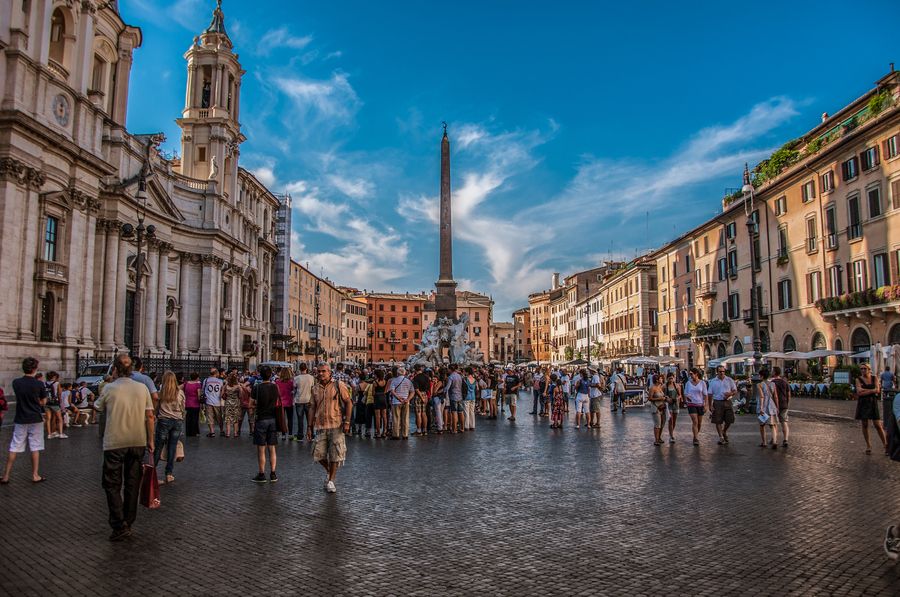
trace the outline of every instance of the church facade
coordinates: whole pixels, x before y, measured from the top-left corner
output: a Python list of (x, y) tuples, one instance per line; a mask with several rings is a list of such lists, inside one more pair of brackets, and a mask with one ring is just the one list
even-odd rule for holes
[[(74, 377), (76, 355), (129, 351), (144, 357), (203, 357), (250, 364), (268, 358), (272, 339), (286, 322), (272, 320), (271, 297), (285, 290), (276, 276), (276, 262), (289, 251), (289, 234), (277, 234), (276, 224), (289, 198), (276, 196), (238, 163), (244, 136), (239, 122), (242, 69), (226, 29), (220, 2), (210, 23), (185, 53), (188, 80), (183, 111), (177, 121), (182, 131), (180, 158), (169, 158), (160, 151), (162, 135), (133, 135), (125, 129), (132, 55), (142, 42), (141, 30), (122, 22), (116, 3), (91, 0), (33, 0), (0, 6), (0, 252), (0, 278), (5, 293), (0, 306), (0, 384), (6, 385), (18, 372), (22, 356), (31, 355), (42, 361), (41, 370), (55, 369)], [(143, 230), (139, 254), (136, 229)]]

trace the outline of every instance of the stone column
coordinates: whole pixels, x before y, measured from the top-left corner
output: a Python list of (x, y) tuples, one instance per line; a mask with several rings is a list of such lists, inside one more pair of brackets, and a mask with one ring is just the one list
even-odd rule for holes
[(177, 351), (182, 355), (186, 355), (189, 349), (188, 334), (188, 272), (190, 260), (190, 254), (182, 252), (180, 255), (178, 296), (179, 304), (178, 327), (176, 346)]
[(146, 351), (155, 350), (157, 346), (156, 338), (157, 326), (157, 304), (159, 275), (158, 266), (158, 241), (150, 239), (147, 245), (146, 261), (150, 270), (150, 275), (146, 287), (142, 289), (142, 294), (146, 297), (143, 303), (145, 308), (141, 310), (141, 316), (144, 320), (142, 344), (142, 349)]
[(97, 232), (96, 227), (95, 205), (92, 200), (88, 199), (89, 203), (86, 206), (86, 223), (85, 240), (86, 248), (84, 258), (84, 276), (82, 322), (81, 338), (88, 346), (92, 346), (97, 339), (94, 333), (94, 323), (95, 311), (94, 307), (95, 265), (97, 261), (95, 256)]
[(210, 345), (211, 335), (210, 330), (212, 311), (212, 293), (210, 289), (213, 281), (212, 264), (212, 255), (204, 255), (202, 258), (200, 291), (200, 308), (198, 317), (200, 330), (200, 345), (199, 347), (201, 354), (207, 355), (211, 354), (212, 347)]
[(84, 213), (78, 209), (73, 209), (69, 214), (66, 233), (58, 236), (61, 240), (60, 245), (65, 247), (66, 263), (68, 270), (68, 286), (65, 303), (62, 309), (61, 331), (64, 342), (74, 344), (81, 335), (82, 321), (85, 317), (86, 313), (83, 307), (84, 294), (83, 293), (85, 256), (87, 238), (90, 233), (87, 227), (87, 219)]
[[(22, 217), (23, 235), (21, 249), (17, 254), (22, 258), (14, 274), (20, 280), (19, 307), (19, 322), (17, 332), (17, 337), (32, 337), (35, 333), (35, 303), (38, 299), (35, 292), (34, 276), (35, 270), (35, 259), (42, 257), (43, 247), (43, 236), (44, 231), (41, 226), (45, 224), (38, 209), (25, 209)], [(26, 205), (38, 204), (37, 190), (26, 188), (24, 195)], [(8, 249), (7, 245), (4, 250)]]
[(191, 109), (194, 105), (195, 90), (197, 86), (197, 66), (193, 62), (188, 65), (188, 77), (186, 87), (185, 110)]
[(214, 258), (211, 269), (212, 278), (210, 283), (207, 287), (210, 294), (210, 307), (209, 311), (210, 325), (210, 345), (213, 353), (217, 354), (221, 352), (221, 298), (222, 292), (221, 287), (222, 281), (221, 260)]
[(233, 276), (232, 289), (232, 313), (231, 342), (231, 353), (238, 356), (241, 352), (241, 287), (243, 280), (241, 276)]
[[(157, 327), (156, 336), (158, 349), (162, 351), (166, 349), (165, 344), (165, 331), (167, 323), (167, 316), (166, 316), (168, 292), (168, 261), (171, 245), (165, 243), (161, 243), (159, 248), (158, 265), (158, 285), (157, 308)], [(172, 348), (174, 351), (174, 338)]]
[(193, 89), (194, 97), (193, 104), (199, 108), (202, 104), (203, 100), (203, 83), (206, 70), (201, 66), (196, 67), (197, 74), (194, 80), (194, 91)]
[(240, 91), (241, 83), (239, 77), (235, 82), (234, 88), (233, 111), (233, 119), (235, 122), (239, 122), (240, 112)]
[(103, 313), (102, 309), (104, 288), (106, 284), (105, 275), (106, 251), (107, 239), (110, 234), (107, 220), (101, 219), (96, 222), (97, 240), (93, 254), (93, 268), (96, 273), (91, 289), (93, 293), (91, 334), (95, 343), (100, 344), (102, 339), (103, 319)]
[[(125, 344), (124, 332), (125, 330), (125, 306), (128, 277), (127, 261), (128, 255), (128, 244), (121, 238), (117, 236), (117, 248), (118, 254), (115, 267), (117, 271), (113, 309), (115, 314), (116, 327), (115, 328), (115, 345), (124, 348)], [(135, 334), (137, 331), (137, 322), (135, 322)]]
[[(101, 342), (104, 349), (113, 349), (116, 345), (116, 326), (120, 318), (116, 308), (117, 303), (119, 264), (119, 222), (113, 221), (107, 224), (105, 254), (105, 260), (103, 276), (101, 331)], [(126, 275), (123, 270), (122, 277)]]

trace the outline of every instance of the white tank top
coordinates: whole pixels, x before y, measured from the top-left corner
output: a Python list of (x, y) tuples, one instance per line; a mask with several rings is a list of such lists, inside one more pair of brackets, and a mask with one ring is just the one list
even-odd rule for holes
[(690, 379), (684, 386), (684, 393), (686, 404), (693, 406), (704, 406), (707, 393), (707, 387), (705, 381), (701, 380), (695, 385)]

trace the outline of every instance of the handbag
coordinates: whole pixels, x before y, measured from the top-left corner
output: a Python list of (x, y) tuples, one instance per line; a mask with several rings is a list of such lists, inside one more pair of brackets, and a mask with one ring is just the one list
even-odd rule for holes
[[(182, 462), (184, 459), (184, 446), (182, 441), (178, 440), (176, 448), (176, 462)], [(167, 450), (163, 450), (160, 457), (160, 461), (167, 461)]]
[(140, 491), (140, 504), (149, 509), (157, 509), (160, 507), (159, 486), (155, 467), (150, 462), (149, 452), (147, 452), (147, 456), (142, 466), (142, 477)]

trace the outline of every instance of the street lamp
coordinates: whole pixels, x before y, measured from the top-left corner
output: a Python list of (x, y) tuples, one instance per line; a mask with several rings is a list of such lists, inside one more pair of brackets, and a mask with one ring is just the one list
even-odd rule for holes
[(130, 350), (132, 356), (139, 356), (141, 347), (142, 333), (141, 296), (143, 257), (143, 246), (146, 235), (147, 240), (155, 237), (156, 227), (152, 224), (145, 227), (144, 222), (146, 214), (146, 176), (144, 171), (142, 170), (138, 183), (136, 198), (139, 204), (138, 215), (138, 224), (136, 228), (128, 223), (123, 224), (121, 228), (122, 237), (126, 239), (135, 239), (137, 254), (135, 260), (135, 291), (132, 297), (132, 336)]
[(744, 198), (744, 208), (747, 219), (746, 223), (748, 230), (750, 245), (751, 287), (751, 298), (750, 302), (752, 322), (753, 368), (751, 379), (751, 398), (755, 396), (756, 387), (760, 380), (760, 373), (762, 356), (761, 349), (758, 295), (756, 268), (756, 240), (759, 234), (757, 221), (753, 219), (753, 210), (755, 197), (754, 188), (750, 181), (750, 175), (748, 166), (745, 162), (742, 191)]
[(319, 364), (320, 338), (320, 329), (319, 325), (320, 307), (320, 284), (317, 280), (315, 288), (315, 328), (316, 332), (315, 339), (315, 363)]

